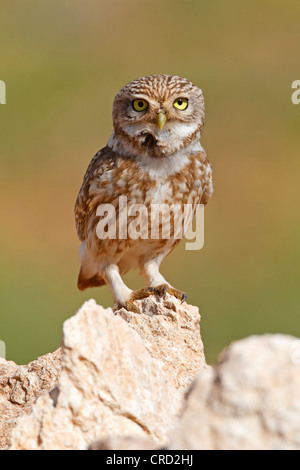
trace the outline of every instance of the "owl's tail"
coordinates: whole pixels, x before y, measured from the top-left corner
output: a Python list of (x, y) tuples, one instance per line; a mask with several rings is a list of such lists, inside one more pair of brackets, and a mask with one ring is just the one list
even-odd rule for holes
[(84, 271), (81, 267), (81, 269), (78, 278), (78, 284), (77, 282), (78, 289), (82, 291), (88, 288), (97, 287), (99, 287), (105, 285), (105, 281), (103, 279), (99, 274), (95, 274), (94, 276), (90, 277), (89, 278), (85, 276)]
[(81, 267), (80, 272), (78, 278), (78, 284), (77, 282), (78, 289), (82, 291), (88, 288), (93, 287), (99, 287), (105, 285), (105, 282), (103, 278), (98, 272), (98, 265), (94, 262), (93, 258), (86, 248), (86, 243), (84, 242), (81, 246), (80, 252), (81, 254)]

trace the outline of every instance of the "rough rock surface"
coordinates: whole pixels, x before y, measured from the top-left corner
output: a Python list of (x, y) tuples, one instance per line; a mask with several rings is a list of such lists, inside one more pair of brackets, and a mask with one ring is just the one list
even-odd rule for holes
[(197, 308), (183, 304), (168, 295), (165, 300), (150, 298), (140, 303), (142, 314), (135, 314), (122, 309), (114, 314), (111, 309), (104, 309), (92, 301), (87, 302), (78, 313), (64, 324), (62, 349), (63, 353), (62, 370), (57, 388), (39, 398), (30, 415), (22, 417), (13, 431), (11, 449), (33, 450), (38, 449), (87, 449), (93, 441), (127, 435), (142, 439), (151, 439), (158, 443), (166, 442), (182, 404), (184, 393), (198, 371), (206, 366), (204, 357), (199, 325), (200, 316)]
[(249, 450), (300, 449), (300, 340), (290, 336), (280, 335), (266, 335), (250, 337), (232, 344), (223, 354), (215, 367), (201, 372), (192, 387), (188, 396), (184, 411), (173, 437), (170, 449)]
[(88, 450), (159, 450), (160, 446), (156, 442), (151, 439), (131, 436), (124, 437), (120, 437), (110, 438), (94, 442), (89, 448)]
[(0, 358), (0, 449), (6, 449), (8, 445), (12, 429), (16, 425), (18, 418), (24, 414), (30, 413), (33, 404), (40, 395), (51, 390), (56, 386), (61, 368), (61, 351), (60, 349), (55, 352), (41, 357), (26, 366), (18, 366), (13, 362)]
[(139, 315), (122, 309), (117, 312), (141, 337), (146, 348), (152, 357), (162, 361), (163, 371), (167, 374), (168, 382), (176, 389), (186, 392), (193, 381), (196, 373), (203, 367), (207, 367), (204, 354), (203, 345), (200, 335), (200, 316), (198, 308), (185, 303), (181, 304), (177, 299), (168, 295), (165, 300), (157, 301), (153, 296), (147, 299), (139, 302), (140, 309), (142, 313)]

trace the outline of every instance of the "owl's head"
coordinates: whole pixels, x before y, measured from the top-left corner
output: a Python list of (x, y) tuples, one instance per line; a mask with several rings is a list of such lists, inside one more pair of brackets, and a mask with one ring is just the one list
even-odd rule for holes
[(113, 108), (114, 140), (123, 146), (124, 151), (137, 155), (145, 155), (155, 158), (169, 156), (190, 145), (194, 141), (199, 140), (204, 122), (204, 116), (205, 112), (203, 95), (201, 90), (187, 79), (169, 75), (152, 75), (137, 79), (124, 86), (116, 96), (114, 101)]

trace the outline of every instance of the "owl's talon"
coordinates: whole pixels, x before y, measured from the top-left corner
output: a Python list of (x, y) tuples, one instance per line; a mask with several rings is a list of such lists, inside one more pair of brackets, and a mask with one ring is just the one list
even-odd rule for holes
[(168, 284), (164, 284), (162, 285), (161, 285), (157, 287), (156, 288), (159, 293), (160, 296), (164, 299), (165, 299), (167, 293), (170, 286)]
[(130, 311), (136, 313), (141, 313), (140, 310), (135, 303), (136, 300), (142, 300), (154, 294), (159, 295), (160, 293), (158, 289), (153, 287), (149, 287), (143, 289), (137, 290), (132, 292), (130, 299), (121, 304), (115, 304), (114, 308), (112, 309), (115, 311), (124, 308), (128, 311)]
[(128, 300), (121, 304), (115, 304), (113, 308), (114, 313), (115, 312), (120, 309), (123, 308), (128, 311), (131, 312), (140, 314), (141, 313), (139, 309), (135, 303), (131, 300)]
[(187, 295), (184, 291), (183, 293), (181, 303), (181, 304), (185, 302), (187, 298)]
[(182, 301), (181, 302), (181, 303), (185, 302), (187, 298), (187, 294), (184, 292), (174, 288), (171, 286), (167, 284), (164, 284), (156, 287), (157, 291), (159, 291), (160, 296), (164, 298), (165, 300), (166, 293), (168, 293), (173, 296)]

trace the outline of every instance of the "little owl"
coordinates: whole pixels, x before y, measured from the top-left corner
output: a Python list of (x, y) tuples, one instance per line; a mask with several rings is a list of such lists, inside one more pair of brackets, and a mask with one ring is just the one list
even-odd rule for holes
[[(120, 197), (126, 197), (127, 205), (142, 204), (148, 208), (156, 204), (184, 206), (188, 204), (192, 205), (191, 220), (200, 204), (206, 204), (213, 193), (211, 165), (200, 143), (205, 111), (202, 91), (187, 79), (168, 75), (153, 75), (139, 78), (124, 86), (116, 96), (113, 105), (113, 133), (106, 147), (99, 151), (92, 160), (89, 166), (76, 202), (75, 213), (78, 236), (82, 243), (81, 250), (82, 263), (77, 285), (80, 290), (106, 284), (110, 287), (116, 306), (137, 312), (135, 300), (145, 298), (153, 293), (164, 296), (167, 292), (184, 301), (187, 295), (169, 284), (159, 272), (160, 264), (179, 242), (172, 231), (170, 237), (98, 237), (97, 226), (99, 221), (98, 208), (105, 203), (111, 205), (116, 209), (115, 224), (119, 229), (123, 209), (119, 206)], [(129, 289), (120, 276), (135, 267), (139, 267), (147, 283), (147, 288), (136, 291)], [(132, 217), (127, 218), (128, 225)]]

